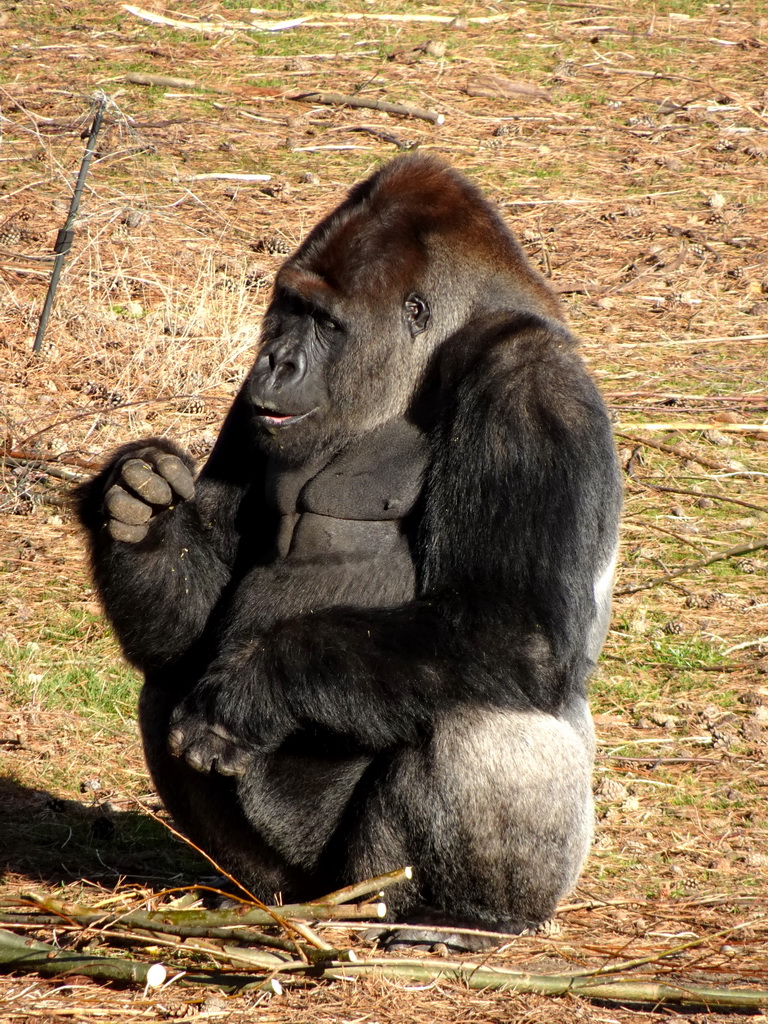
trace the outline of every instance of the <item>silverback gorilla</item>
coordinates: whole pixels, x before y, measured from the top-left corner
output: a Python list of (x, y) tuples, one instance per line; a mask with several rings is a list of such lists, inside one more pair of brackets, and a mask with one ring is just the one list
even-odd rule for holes
[(317, 226), (278, 272), (256, 359), (197, 478), (190, 457), (164, 436), (125, 444), (77, 495), (99, 593), (128, 659), (145, 673), (139, 720), (147, 761), (162, 799), (182, 829), (262, 899), (301, 900), (410, 863), (415, 875), (389, 894), (392, 921), (429, 923), (515, 933), (547, 919), (579, 874), (591, 839), (593, 734), (585, 690), (607, 630), (621, 485), (606, 411), (565, 327), (559, 302), (494, 209), (462, 175), (434, 159), (418, 155), (394, 160), (358, 186)]

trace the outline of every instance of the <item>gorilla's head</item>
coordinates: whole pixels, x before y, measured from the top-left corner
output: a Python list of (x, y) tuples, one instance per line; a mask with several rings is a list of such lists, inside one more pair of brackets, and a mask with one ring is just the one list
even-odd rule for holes
[(353, 189), (343, 203), (318, 225), (280, 269), (264, 322), (259, 353), (246, 385), (262, 448), (291, 462), (304, 461), (392, 418), (408, 414), (424, 382), (436, 350), (463, 327), (501, 311), (548, 308), (556, 318), (561, 312), (500, 217), (475, 187), (449, 167), (430, 157), (412, 156), (396, 159)]

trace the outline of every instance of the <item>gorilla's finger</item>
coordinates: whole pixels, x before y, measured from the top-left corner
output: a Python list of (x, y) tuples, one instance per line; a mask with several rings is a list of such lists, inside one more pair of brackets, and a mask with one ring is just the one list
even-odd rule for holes
[(248, 752), (238, 745), (231, 733), (224, 727), (218, 724), (213, 724), (208, 739), (209, 743), (217, 750), (213, 766), (218, 773), (227, 776), (240, 776), (244, 774), (249, 758)]
[(168, 749), (173, 756), (181, 756), (185, 747), (185, 734), (183, 730), (177, 727), (172, 729), (169, 734), (167, 740)]
[(214, 766), (215, 770), (220, 774), (225, 776), (238, 777), (244, 774), (248, 763), (249, 757), (248, 753), (243, 749), (230, 746), (226, 753), (216, 759)]
[(193, 477), (189, 470), (182, 460), (172, 454), (162, 454), (156, 457), (155, 462), (158, 471), (170, 485), (178, 496), (186, 501), (194, 497), (195, 490)]
[(121, 467), (121, 476), (125, 483), (146, 502), (155, 505), (170, 505), (173, 497), (170, 486), (162, 476), (158, 475), (147, 462), (141, 459), (130, 459)]
[(120, 521), (116, 519), (111, 519), (108, 524), (108, 531), (113, 540), (129, 543), (137, 543), (144, 539), (148, 532), (148, 526), (144, 524), (131, 525)]
[(148, 504), (130, 495), (120, 485), (113, 485), (107, 493), (105, 502), (107, 510), (112, 517), (122, 523), (130, 525), (139, 525), (147, 522), (153, 512)]
[(184, 758), (189, 766), (199, 772), (210, 772), (212, 768), (215, 759), (212, 751), (203, 745), (193, 745), (186, 750), (184, 754)]

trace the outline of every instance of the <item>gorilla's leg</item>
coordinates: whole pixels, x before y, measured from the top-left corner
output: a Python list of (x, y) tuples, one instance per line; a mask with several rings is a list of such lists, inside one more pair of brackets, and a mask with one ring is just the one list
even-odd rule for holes
[(170, 714), (178, 699), (169, 689), (147, 683), (142, 690), (139, 703), (139, 718), (146, 761), (158, 792), (178, 828), (225, 870), (259, 899), (272, 904), (276, 893), (293, 893), (306, 890), (304, 873), (289, 866), (281, 855), (258, 836), (243, 811), (239, 798), (237, 781), (216, 772), (204, 773), (192, 769), (181, 759), (170, 755), (167, 743)]
[[(386, 895), (392, 917), (399, 921), (518, 934), (551, 918), (559, 899), (574, 886), (591, 842), (593, 813), (591, 781), (594, 741), (591, 719), (585, 701), (573, 702), (568, 714), (560, 718), (534, 711), (458, 710), (442, 718), (431, 741), (423, 749), (402, 751), (372, 793), (358, 824), (347, 841), (347, 875), (359, 878), (377, 874), (405, 863), (415, 866), (414, 883)], [(396, 931), (392, 937), (399, 942), (446, 942), (446, 936), (426, 929), (420, 932)], [(486, 943), (460, 934), (448, 938), (448, 945), (476, 949)]]
[[(196, 771), (167, 751), (167, 723), (176, 698), (160, 687), (145, 685), (140, 702), (140, 718), (147, 761), (160, 794), (180, 828), (258, 897), (268, 902), (280, 891), (286, 902), (315, 898), (335, 888), (409, 864), (414, 867), (414, 879), (386, 892), (390, 920), (423, 925), (419, 932), (394, 932), (396, 942), (445, 943), (461, 948), (479, 948), (488, 942), (462, 933), (464, 928), (515, 934), (546, 921), (577, 879), (592, 836), (591, 773), (594, 737), (586, 702), (574, 702), (568, 714), (558, 718), (540, 712), (460, 709), (440, 717), (432, 738), (419, 748), (407, 747), (373, 757), (316, 746), (304, 735), (274, 754), (253, 754), (248, 770), (240, 779)], [(431, 932), (429, 925), (449, 926), (455, 935)]]

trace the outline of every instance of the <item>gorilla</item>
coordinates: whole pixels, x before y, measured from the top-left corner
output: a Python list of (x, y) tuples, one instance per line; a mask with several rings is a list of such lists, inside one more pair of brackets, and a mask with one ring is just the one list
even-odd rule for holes
[(164, 436), (127, 443), (78, 492), (79, 517), (87, 532), (96, 586), (126, 657), (145, 674), (138, 713), (146, 759), (158, 792), (180, 828), (261, 899), (302, 900), (410, 864), (414, 875), (389, 893), (390, 920), (431, 925), (517, 933), (545, 921), (578, 877), (591, 841), (593, 734), (586, 687), (607, 631), (620, 505), (620, 481), (608, 415), (566, 325), (558, 299), (491, 204), (459, 173), (432, 157), (397, 157), (350, 191), (343, 203), (315, 227), (277, 274), (255, 361), (198, 476), (191, 457)]

